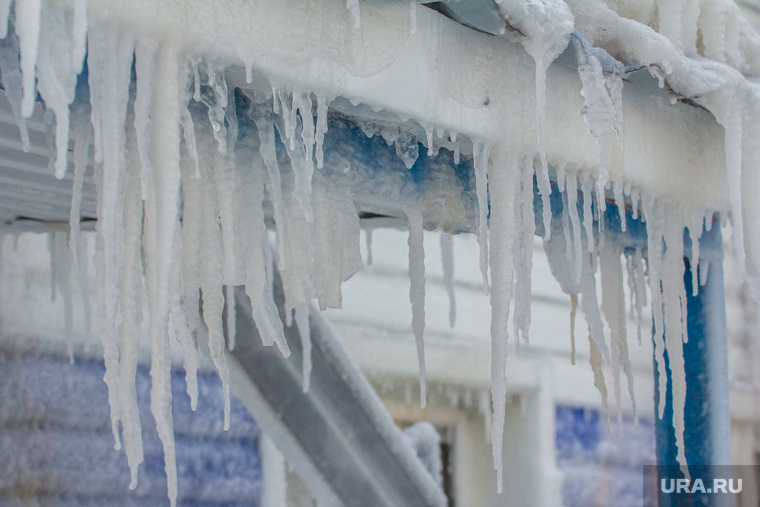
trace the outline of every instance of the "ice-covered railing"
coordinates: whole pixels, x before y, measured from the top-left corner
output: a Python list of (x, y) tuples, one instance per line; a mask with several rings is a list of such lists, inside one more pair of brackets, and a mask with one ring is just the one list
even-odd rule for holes
[[(676, 436), (682, 435), (685, 386), (680, 348), (685, 336), (684, 228), (691, 237), (691, 267), (705, 279), (707, 264), (699, 261), (698, 240), (715, 216), (732, 219), (738, 247), (751, 280), (758, 276), (760, 204), (753, 197), (758, 175), (757, 89), (742, 73), (755, 74), (757, 38), (727, 1), (645, 3), (585, 1), (500, 1), (505, 39), (473, 31), (411, 1), (269, 1), (239, 0), (201, 1), (17, 0), (0, 2), (0, 27), (9, 26), (0, 53), (3, 86), (22, 129), (38, 95), (55, 117), (56, 177), (66, 174), (69, 131), (74, 139), (71, 244), (76, 249), (81, 183), (93, 142), (98, 201), (96, 257), (98, 301), (94, 330), (103, 341), (114, 437), (118, 448), (123, 437), (134, 485), (143, 453), (133, 385), (143, 319), (151, 341), (152, 409), (164, 447), (170, 499), (176, 499), (176, 477), (169, 389), (169, 340), (176, 337), (184, 351), (188, 393), (195, 404), (199, 338), (205, 340), (229, 397), (222, 314), (224, 286), (245, 285), (262, 339), (289, 354), (270, 290), (273, 261), (282, 274), (287, 308), (297, 310), (314, 298), (323, 307), (341, 306), (340, 284), (362, 266), (358, 246), (361, 211), (396, 216), (409, 223), (412, 328), (418, 344), (421, 387), (424, 393), (424, 267), (421, 237), (424, 226), (478, 234), (485, 290), (492, 294), (492, 377), (494, 458), (500, 473), (509, 324), (517, 340), (528, 340), (532, 239), (535, 232), (534, 177), (541, 197), (539, 226), (563, 290), (580, 298), (590, 331), (597, 384), (603, 391), (601, 360), (612, 363), (617, 396), (627, 364), (620, 246), (600, 220), (608, 200), (617, 204), (624, 230), (626, 207), (646, 219), (647, 244), (626, 251), (635, 310), (645, 306), (644, 257), (648, 258), (658, 367), (664, 371), (663, 351), (666, 343), (673, 377)], [(568, 204), (557, 229), (549, 211), (555, 186)], [(644, 67), (659, 78), (669, 96), (630, 71)], [(277, 255), (267, 245), (265, 227), (277, 231)], [(597, 302), (595, 275), (602, 272), (602, 303)]]

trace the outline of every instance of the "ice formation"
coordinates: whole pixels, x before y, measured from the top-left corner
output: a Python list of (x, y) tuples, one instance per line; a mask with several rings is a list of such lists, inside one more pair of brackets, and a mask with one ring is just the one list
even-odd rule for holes
[[(685, 304), (683, 230), (689, 229), (692, 270), (704, 284), (710, 262), (699, 258), (698, 240), (715, 215), (730, 216), (745, 273), (756, 288), (760, 283), (760, 206), (752, 193), (758, 184), (758, 89), (751, 77), (760, 73), (760, 40), (730, 0), (636, 2), (632, 0), (502, 0), (497, 2), (508, 30), (499, 37), (486, 36), (409, 2), (293, 1), (286, 14), (278, 2), (223, 0), (212, 9), (200, 0), (175, 2), (92, 0), (17, 0), (0, 2), (0, 71), (26, 149), (26, 123), (40, 94), (54, 133), (54, 174), (65, 176), (71, 130), (74, 174), (70, 240), (75, 264), (79, 262), (79, 207), (92, 139), (97, 198), (96, 255), (98, 309), (93, 327), (103, 344), (115, 447), (124, 442), (134, 486), (143, 456), (134, 382), (143, 320), (147, 323), (151, 354), (151, 408), (164, 449), (170, 500), (176, 502), (176, 470), (169, 384), (171, 337), (177, 340), (184, 355), (188, 396), (196, 404), (200, 348), (207, 350), (230, 397), (225, 345), (234, 347), (233, 286), (244, 285), (262, 341), (290, 354), (271, 289), (275, 270), (282, 276), (288, 320), (293, 309), (303, 344), (304, 391), (309, 384), (309, 306), (314, 299), (322, 309), (341, 306), (341, 283), (361, 268), (359, 210), (408, 220), (412, 329), (419, 354), (421, 398), (425, 405), (423, 228), (441, 228), (445, 233), (476, 232), (480, 246), (480, 268), (492, 305), (492, 419), (487, 417), (501, 489), (501, 448), (505, 410), (509, 324), (516, 344), (528, 343), (533, 233), (543, 233), (547, 255), (562, 289), (573, 297), (573, 324), (578, 295), (589, 330), (594, 381), (607, 405), (602, 362), (611, 363), (616, 398), (620, 400), (624, 374), (633, 393), (624, 324), (623, 254), (632, 309), (640, 318), (650, 292), (661, 403), (666, 397), (664, 350), (669, 354), (679, 462), (685, 466), (683, 447)], [(608, 202), (617, 205), (619, 230), (628, 225), (625, 209), (646, 220), (647, 244), (631, 247), (621, 243), (603, 213)], [(624, 76), (646, 68), (666, 90), (660, 94), (624, 89)], [(58, 266), (68, 262), (55, 235), (54, 282), (63, 290), (71, 281)], [(449, 236), (441, 236), (445, 278), (451, 294), (453, 263)], [(574, 59), (578, 71), (551, 64), (563, 51)], [(267, 226), (276, 230), (277, 253), (268, 246)], [(534, 177), (542, 205), (533, 209)], [(225, 400), (224, 425), (229, 425), (229, 399)]]

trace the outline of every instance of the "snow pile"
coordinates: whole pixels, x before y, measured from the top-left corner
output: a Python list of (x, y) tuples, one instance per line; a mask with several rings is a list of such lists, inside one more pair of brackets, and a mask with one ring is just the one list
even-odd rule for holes
[[(271, 289), (275, 267), (282, 274), (288, 320), (293, 309), (306, 352), (309, 348), (308, 303), (316, 298), (321, 308), (341, 306), (341, 283), (361, 268), (358, 206), (407, 219), (412, 327), (419, 354), (421, 398), (425, 404), (423, 227), (439, 227), (448, 233), (477, 231), (485, 290), (491, 294), (493, 445), (501, 489), (501, 449), (507, 384), (506, 371), (510, 319), (515, 340), (528, 343), (532, 247), (537, 221), (561, 288), (580, 300), (589, 329), (596, 384), (604, 391), (601, 361), (611, 363), (618, 399), (624, 374), (632, 393), (624, 320), (622, 257), (625, 253), (633, 308), (640, 315), (646, 302), (644, 258), (648, 258), (661, 396), (664, 403), (664, 349), (668, 350), (673, 380), (675, 423), (681, 462), (685, 387), (681, 346), (686, 337), (683, 228), (691, 235), (691, 267), (706, 281), (708, 262), (699, 259), (698, 240), (717, 212), (730, 214), (749, 277), (760, 280), (760, 204), (750, 196), (758, 183), (757, 87), (741, 73), (757, 73), (758, 40), (728, 0), (633, 2), (554, 0), (498, 2), (513, 39), (524, 48), (432, 19), (438, 15), (404, 2), (293, 2), (286, 19), (276, 2), (175, 2), (140, 1), (129, 7), (106, 0), (16, 0), (13, 13), (5, 1), (0, 17), (12, 26), (0, 47), (3, 83), (25, 140), (24, 118), (31, 114), (37, 92), (55, 116), (55, 175), (64, 176), (70, 129), (74, 140), (74, 192), (71, 217), (73, 259), (78, 259), (79, 204), (89, 147), (93, 143), (98, 199), (96, 262), (98, 301), (94, 330), (103, 342), (113, 435), (118, 449), (123, 438), (135, 487), (143, 452), (135, 398), (135, 370), (143, 320), (149, 331), (151, 355), (151, 407), (164, 448), (170, 500), (177, 499), (171, 407), (169, 342), (175, 338), (184, 350), (187, 391), (195, 407), (200, 345), (207, 348), (225, 387), (225, 428), (229, 425), (229, 371), (226, 363), (223, 313), (225, 286), (245, 285), (262, 341), (290, 354)], [(708, 108), (724, 128), (728, 203), (717, 188), (701, 189), (711, 199), (698, 202), (684, 191), (659, 190), (669, 175), (647, 167), (634, 174), (624, 156), (624, 146), (647, 147), (635, 156), (657, 158), (659, 146), (644, 128), (624, 129), (623, 77), (646, 66), (675, 99)], [(624, 209), (646, 218), (648, 244), (627, 250), (604, 226), (607, 200), (618, 205), (620, 230), (629, 226)], [(435, 60), (420, 77), (428, 102), (423, 105), (388, 85), (388, 69), (398, 62), (408, 70), (427, 57)], [(577, 64), (580, 95), (571, 87), (561, 90), (549, 66), (571, 43)], [(548, 82), (564, 104), (577, 102), (582, 132), (556, 132), (563, 109), (546, 110)], [(379, 148), (368, 155), (357, 148), (357, 130), (392, 147), (392, 161)], [(696, 154), (672, 155), (685, 143), (663, 149), (664, 168)], [(291, 20), (315, 17), (311, 30), (300, 30)], [(275, 226), (277, 251), (269, 247), (265, 227)], [(678, 123), (668, 134), (680, 139), (689, 126)], [(379, 111), (390, 99), (399, 99), (397, 111)], [(374, 93), (377, 101), (363, 104), (360, 92)], [(87, 84), (78, 79), (87, 53)], [(708, 160), (694, 163), (718, 171), (723, 167)], [(534, 175), (542, 203), (534, 209)], [(597, 271), (601, 272), (602, 302), (597, 301)], [(522, 77), (528, 61), (534, 66), (530, 81)], [(443, 72), (444, 59), (463, 72)], [(552, 212), (557, 194), (561, 190), (559, 218)], [(454, 260), (443, 259), (450, 280)], [(653, 101), (637, 98), (638, 107), (649, 107)], [(436, 50), (415, 53), (425, 42)], [(481, 124), (488, 128), (481, 136), (472, 131)], [(589, 140), (599, 149), (589, 159)], [(430, 124), (427, 113), (446, 124)], [(311, 367), (305, 353), (305, 380)]]

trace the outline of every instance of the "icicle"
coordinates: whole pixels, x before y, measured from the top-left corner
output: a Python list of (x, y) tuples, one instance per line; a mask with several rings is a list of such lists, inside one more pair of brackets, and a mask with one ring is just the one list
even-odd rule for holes
[(496, 151), (492, 169), (489, 174), (491, 202), (491, 250), (489, 256), (492, 280), (491, 301), (492, 314), (491, 321), (491, 384), (493, 407), (493, 415), (491, 439), (493, 448), (494, 465), (497, 472), (497, 490), (501, 494), (503, 481), (502, 448), (506, 398), (506, 365), (509, 311), (513, 288), (513, 252), (512, 243), (515, 237), (515, 221), (513, 215), (514, 201), (518, 194), (518, 181), (517, 160), (505, 152), (503, 147), (498, 146)]
[(608, 424), (609, 426), (609, 416), (608, 396), (602, 368), (602, 357), (590, 332), (589, 331), (588, 340), (589, 338), (590, 353), (589, 362), (593, 371), (594, 385), (601, 395), (603, 410), (607, 417)]
[[(245, 290), (251, 301), (252, 315), (264, 345), (269, 346), (276, 343), (285, 358), (291, 354), (284, 335), (282, 322), (273, 299), (272, 287), (273, 269), (267, 269), (271, 264), (271, 259), (267, 258), (270, 248), (266, 235), (263, 206), (263, 183), (264, 178), (262, 164), (257, 158), (251, 157), (254, 163), (250, 169), (242, 172), (241, 186), (242, 190), (241, 215), (248, 217), (244, 225), (244, 237), (248, 243), (244, 247), (246, 274)], [(281, 235), (284, 227), (279, 225)], [(285, 247), (281, 244), (281, 251)]]
[[(22, 76), (19, 61), (19, 42), (15, 32), (10, 32), (0, 42), (0, 78), (4, 92), (10, 104), (16, 124), (19, 130), (24, 152), (29, 152), (30, 148), (29, 137), (26, 120), (22, 112)], [(7, 22), (0, 24), (3, 29), (7, 29)]]
[(638, 317), (637, 330), (639, 344), (641, 344), (641, 335), (643, 323), (643, 311), (647, 303), (646, 290), (646, 284), (644, 272), (644, 263), (643, 254), (641, 249), (636, 249), (634, 256), (635, 267), (635, 276), (636, 298), (635, 308)]
[(453, 237), (445, 232), (441, 232), (439, 238), (441, 250), (443, 270), (443, 279), (449, 299), (449, 324), (452, 329), (455, 325), (456, 319), (456, 301), (453, 281), (454, 271), (454, 262)]
[(202, 170), (202, 175), (204, 186), (202, 197), (203, 207), (201, 214), (201, 232), (203, 239), (201, 246), (200, 280), (203, 303), (203, 318), (208, 329), (208, 344), (211, 357), (222, 381), (225, 401), (224, 414), (224, 430), (229, 429), (229, 372), (224, 353), (225, 343), (222, 320), (222, 313), (224, 304), (223, 291), (223, 253), (219, 214), (220, 205), (211, 176), (207, 168)]
[[(198, 389), (197, 372), (200, 366), (200, 357), (197, 342), (191, 331), (186, 309), (182, 303), (182, 265), (177, 262), (172, 265), (170, 284), (171, 288), (170, 297), (170, 321), (173, 326), (176, 341), (180, 344), (184, 358), (184, 363), (186, 391), (190, 400), (191, 410), (195, 411), (197, 407)], [(181, 237), (177, 229), (174, 244), (174, 256), (177, 260), (183, 257)], [(193, 315), (197, 316), (197, 311), (190, 311)]]
[(15, 28), (19, 38), (20, 56), (20, 64), (22, 76), (22, 113), (25, 118), (29, 118), (33, 114), (36, 97), (35, 84), (35, 69), (39, 44), (41, 8), (41, 0), (15, 0)]
[(664, 223), (662, 205), (659, 201), (647, 199), (643, 201), (644, 213), (647, 219), (649, 281), (652, 300), (653, 336), (655, 361), (657, 366), (659, 383), (657, 388), (659, 393), (658, 418), (663, 419), (667, 390), (667, 376), (664, 357), (665, 342), (664, 337), (663, 302), (662, 297), (661, 276), (663, 252), (663, 231)]
[(140, 171), (135, 158), (133, 146), (129, 151), (129, 164), (124, 174), (125, 182), (124, 202), (122, 214), (122, 225), (124, 230), (123, 251), (123, 261), (120, 267), (119, 276), (121, 280), (120, 307), (121, 322), (119, 328), (121, 351), (118, 373), (119, 383), (119, 402), (121, 409), (120, 417), (125, 449), (130, 470), (130, 489), (135, 489), (138, 481), (138, 468), (143, 459), (143, 444), (136, 389), (136, 376), (140, 344), (144, 288), (141, 241), (143, 217), (143, 210), (140, 185)]
[[(171, 405), (170, 372), (171, 362), (167, 329), (170, 311), (170, 293), (174, 238), (179, 211), (180, 161), (179, 131), (180, 127), (180, 90), (184, 89), (186, 76), (180, 72), (178, 48), (165, 41), (159, 48), (155, 62), (153, 81), (150, 152), (152, 165), (162, 169), (151, 173), (148, 199), (146, 201), (146, 219), (144, 237), (146, 256), (146, 276), (150, 314), (151, 360), (151, 409), (164, 450), (164, 460), (168, 486), (168, 496), (172, 505), (176, 504), (177, 490), (177, 476)], [(224, 363), (218, 359), (223, 345), (218, 338), (209, 340), (210, 351), (222, 378), (226, 410), (228, 406), (229, 394)], [(214, 311), (213, 303), (209, 301), (204, 313), (205, 318), (211, 319)], [(208, 303), (204, 292), (204, 304)]]
[[(85, 52), (86, 24), (86, 1), (77, 0), (74, 5), (74, 12), (70, 13), (65, 7), (55, 4), (46, 4), (46, 8), (42, 10), (39, 22), (42, 28), (39, 32), (39, 51), (36, 57), (37, 79), (37, 88), (45, 104), (46, 110), (55, 112), (55, 150), (54, 165), (56, 178), (61, 179), (65, 174), (68, 163), (69, 119), (69, 106), (74, 99), (77, 79), (82, 67)], [(33, 108), (33, 102), (26, 112), (31, 115)], [(32, 70), (32, 87), (34, 82), (34, 75)], [(35, 93), (31, 87), (30, 93)], [(25, 102), (24, 107), (29, 107)]]
[(571, 348), (571, 364), (575, 366), (576, 360), (575, 333), (575, 322), (577, 310), (577, 306), (578, 302), (577, 294), (570, 294), (571, 307), (570, 318), (570, 326)]
[(588, 252), (593, 254), (595, 247), (593, 228), (593, 223), (592, 202), (591, 183), (588, 178), (583, 178), (581, 181), (581, 185), (583, 204), (583, 225), (586, 235)]
[(291, 141), (285, 144), (295, 178), (295, 186), (292, 194), (297, 200), (307, 222), (311, 223), (314, 218), (310, 195), (312, 191), (313, 163), (311, 159), (312, 154), (306, 154), (305, 143), (295, 145), (295, 139), (297, 128), (301, 122), (300, 117), (296, 115), (297, 106), (295, 97), (293, 109), (287, 109), (287, 101), (283, 97), (281, 91), (281, 103), (283, 107), (283, 114), (275, 120), (275, 124), (280, 134), (281, 139), (287, 139)]
[(435, 153), (434, 144), (434, 128), (425, 124), (424, 129), (426, 133), (427, 151), (427, 157), (433, 157)]
[[(568, 213), (571, 225), (573, 240), (573, 254), (571, 258), (573, 262), (573, 281), (575, 286), (580, 283), (582, 272), (583, 255), (582, 244), (580, 218), (579, 220), (577, 201), (578, 194), (577, 185), (578, 179), (576, 175), (570, 175), (566, 181), (567, 189)], [(586, 229), (587, 241), (593, 244), (593, 237), (588, 235), (588, 229)], [(587, 197), (584, 191), (584, 206)], [(584, 222), (586, 214), (584, 212)]]
[(324, 164), (323, 142), (325, 134), (328, 129), (328, 112), (330, 101), (332, 100), (322, 95), (317, 95), (317, 116), (315, 138), (316, 145), (315, 149), (316, 163), (318, 169), (322, 169)]
[(476, 142), (473, 147), (473, 161), (475, 172), (476, 193), (478, 201), (478, 228), (477, 233), (480, 250), (480, 268), (483, 280), (485, 294), (489, 293), (488, 270), (488, 261), (489, 257), (488, 248), (488, 220), (489, 210), (488, 187), (488, 169), (490, 154), (490, 147), (481, 142)]
[(582, 309), (589, 327), (589, 331), (598, 349), (603, 356), (605, 360), (610, 361), (610, 351), (605, 341), (604, 332), (596, 290), (595, 273), (595, 268), (592, 264), (591, 256), (586, 256), (583, 265), (583, 272), (581, 278)]
[(89, 119), (89, 107), (82, 106), (74, 111), (74, 118), (73, 135), (75, 144), (73, 156), (74, 162), (74, 172), (72, 188), (72, 198), (69, 223), (70, 229), (69, 245), (74, 261), (75, 266), (79, 266), (80, 230), (80, 220), (83, 182), (88, 160), (92, 128)]
[[(281, 174), (277, 159), (273, 124), (270, 116), (263, 106), (258, 106), (252, 103), (250, 113), (256, 125), (260, 142), (259, 150), (268, 173), (267, 190), (274, 209), (274, 218), (281, 244), (286, 233), (286, 229), (283, 205)], [(278, 265), (281, 272), (286, 269), (284, 249), (279, 249)]]
[(116, 343), (119, 290), (119, 274), (116, 267), (121, 263), (122, 241), (121, 227), (116, 226), (122, 204), (123, 181), (121, 177), (125, 164), (124, 129), (128, 98), (133, 48), (133, 39), (109, 28), (93, 27), (89, 32), (89, 81), (91, 96), (93, 130), (99, 147), (102, 162), (96, 174), (98, 189), (96, 256), (98, 299), (99, 305), (95, 331), (103, 343), (106, 372), (104, 379), (108, 387), (112, 427), (116, 448), (120, 449), (118, 426), (120, 415), (118, 367), (119, 369), (119, 351)]
[(149, 150), (150, 131), (151, 86), (153, 79), (153, 75), (157, 45), (148, 38), (140, 37), (136, 42), (135, 53), (136, 91), (134, 103), (134, 120), (137, 148), (141, 165), (141, 200), (147, 199), (148, 189), (148, 180), (151, 169)]
[(532, 283), (531, 274), (533, 264), (532, 260), (535, 229), (535, 219), (533, 205), (533, 168), (531, 160), (523, 159), (520, 165), (521, 181), (518, 188), (519, 192), (518, 197), (515, 201), (515, 211), (514, 215), (515, 227), (518, 233), (518, 241), (513, 242), (514, 254), (514, 270), (515, 296), (513, 325), (515, 338), (515, 345), (519, 348), (521, 341), (527, 346), (529, 342), (529, 332), (531, 320), (531, 293)]
[(698, 269), (700, 257), (700, 239), (704, 225), (705, 217), (701, 215), (696, 215), (691, 222), (687, 224), (691, 247), (691, 256), (689, 260), (692, 280), (692, 294), (695, 298), (699, 293), (698, 273)]
[(236, 311), (235, 290), (234, 286), (227, 284), (224, 288), (226, 315), (226, 325), (228, 341), (228, 350), (234, 351), (236, 343)]
[(302, 349), (302, 366), (303, 392), (308, 393), (310, 386), (310, 375), (312, 367), (311, 356), (311, 343), (310, 314), (310, 303), (308, 302), (297, 306), (295, 309), (295, 320), (301, 341)]
[(625, 308), (625, 300), (623, 290), (623, 279), (620, 261), (620, 253), (615, 247), (611, 246), (601, 251), (599, 256), (602, 279), (602, 309), (611, 331), (611, 340), (613, 352), (612, 361), (618, 411), (618, 425), (622, 432), (622, 415), (620, 373), (621, 368), (627, 379), (629, 395), (631, 399), (634, 414), (637, 413), (634, 395), (633, 377), (629, 358), (626, 331)]
[[(689, 340), (685, 332), (686, 316), (684, 312), (686, 295), (683, 282), (685, 268), (683, 260), (683, 225), (671, 210), (666, 210), (664, 218), (663, 238), (667, 244), (662, 260), (661, 278), (663, 311), (663, 327), (665, 334), (665, 342), (672, 382), (673, 424), (678, 449), (676, 458), (682, 468), (686, 467), (684, 439), (684, 414), (686, 391), (685, 366), (683, 352), (683, 344)], [(650, 267), (650, 284), (652, 279)]]
[(234, 94), (230, 93), (225, 110), (227, 127), (225, 131), (227, 152), (223, 154), (219, 152), (215, 153), (212, 171), (213, 182), (216, 193), (221, 228), (223, 268), (222, 273), (224, 283), (233, 284), (242, 283), (244, 279), (242, 263), (238, 261), (242, 256), (239, 238), (239, 225), (236, 217), (241, 215), (235, 212), (239, 208), (236, 175), (234, 170), (235, 160), (234, 152), (238, 135), (238, 130), (234, 102)]
[(419, 366), (420, 400), (421, 408), (426, 408), (426, 373), (423, 338), (425, 326), (425, 276), (423, 234), (423, 219), (421, 209), (416, 206), (406, 206), (405, 211), (409, 225), (409, 235), (408, 239), (409, 253), (409, 267), (410, 289), (409, 295), (412, 308), (412, 328), (416, 341)]
[(360, 9), (359, 4), (359, 0), (347, 0), (347, 8), (350, 12), (353, 18), (353, 26), (354, 30), (359, 30), (361, 27)]

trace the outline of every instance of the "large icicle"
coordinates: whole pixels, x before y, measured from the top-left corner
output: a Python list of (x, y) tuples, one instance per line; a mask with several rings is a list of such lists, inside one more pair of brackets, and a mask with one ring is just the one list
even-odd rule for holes
[(488, 169), (491, 147), (481, 142), (476, 142), (473, 147), (473, 160), (475, 175), (476, 192), (478, 203), (478, 223), (477, 234), (480, 251), (480, 269), (482, 274), (485, 294), (488, 294), (489, 290), (488, 273), (488, 221), (489, 211), (488, 188)]
[[(666, 246), (662, 261), (661, 281), (663, 309), (663, 326), (669, 366), (672, 382), (673, 425), (675, 432), (677, 451), (676, 459), (688, 477), (688, 472), (685, 454), (684, 429), (684, 413), (686, 398), (686, 390), (685, 365), (683, 351), (683, 343), (689, 340), (685, 333), (686, 316), (684, 312), (686, 296), (683, 282), (685, 267), (683, 259), (683, 224), (674, 210), (666, 210), (664, 223), (663, 236)], [(652, 279), (650, 274), (650, 284)]]
[(620, 372), (621, 368), (627, 379), (629, 395), (631, 399), (634, 415), (637, 413), (634, 394), (633, 377), (628, 351), (626, 331), (625, 306), (625, 299), (623, 289), (623, 279), (621, 263), (621, 252), (613, 245), (608, 245), (608, 247), (599, 252), (599, 258), (602, 283), (602, 310), (610, 328), (613, 353), (612, 361), (618, 411), (618, 426), (622, 427), (622, 417)]
[(535, 220), (533, 204), (533, 165), (531, 159), (524, 158), (519, 165), (520, 179), (518, 186), (518, 196), (515, 200), (514, 216), (517, 239), (513, 244), (514, 252), (514, 268), (515, 298), (513, 323), (516, 349), (520, 347), (521, 342), (527, 346), (529, 342), (529, 332), (531, 320), (531, 308), (532, 266), (533, 246), (535, 231)]
[(150, 144), (150, 113), (152, 97), (151, 91), (157, 46), (155, 42), (142, 36), (136, 41), (135, 56), (136, 90), (134, 104), (135, 127), (136, 133), (136, 144), (141, 165), (141, 196), (144, 201), (147, 197), (148, 189), (148, 180), (151, 168), (149, 149)]
[(99, 143), (100, 161), (96, 176), (98, 187), (98, 214), (95, 261), (97, 269), (98, 309), (95, 330), (103, 343), (106, 372), (104, 379), (108, 387), (112, 427), (116, 448), (120, 448), (118, 429), (120, 414), (118, 379), (119, 351), (116, 342), (119, 293), (119, 274), (116, 267), (121, 263), (122, 241), (121, 227), (116, 226), (122, 204), (122, 175), (125, 165), (124, 131), (133, 48), (133, 38), (112, 29), (103, 27), (93, 27), (89, 32), (89, 82), (91, 97), (93, 130)]
[(119, 398), (123, 439), (131, 476), (130, 489), (137, 488), (138, 466), (143, 460), (143, 443), (136, 389), (136, 375), (140, 344), (144, 289), (141, 240), (143, 217), (143, 210), (140, 185), (140, 171), (133, 143), (129, 144), (127, 171), (124, 174), (124, 201), (122, 217), (124, 231), (123, 260), (120, 273), (121, 282), (120, 306), (121, 322), (119, 329), (121, 352), (119, 367)]
[(597, 296), (595, 276), (596, 267), (590, 255), (586, 255), (584, 260), (581, 281), (582, 309), (588, 325), (590, 334), (600, 352), (606, 361), (610, 361), (610, 352), (604, 336), (604, 328)]
[(408, 220), (409, 232), (408, 240), (409, 252), (409, 267), (410, 289), (409, 295), (412, 308), (412, 329), (416, 342), (419, 366), (420, 399), (421, 407), (426, 408), (426, 372), (424, 352), (425, 306), (425, 276), (423, 234), (423, 219), (421, 209), (417, 206), (405, 206), (405, 212)]
[(202, 196), (201, 227), (202, 241), (200, 255), (200, 282), (203, 305), (203, 318), (208, 330), (208, 341), (209, 353), (222, 381), (224, 396), (224, 430), (229, 429), (230, 410), (229, 405), (229, 371), (224, 353), (225, 348), (225, 339), (223, 329), (222, 314), (224, 305), (223, 288), (224, 279), (223, 272), (223, 259), (222, 232), (220, 226), (220, 210), (219, 199), (209, 167), (201, 167), (201, 172), (203, 185)]
[(180, 71), (180, 60), (178, 48), (168, 41), (163, 41), (157, 53), (153, 78), (152, 117), (150, 151), (152, 164), (162, 170), (151, 172), (148, 197), (146, 201), (146, 216), (144, 236), (146, 259), (146, 276), (150, 314), (151, 362), (151, 409), (164, 450), (164, 460), (168, 486), (168, 496), (172, 505), (176, 505), (177, 491), (177, 477), (171, 404), (170, 373), (171, 365), (168, 329), (170, 306), (169, 296), (172, 266), (174, 262), (173, 253), (174, 238), (179, 211), (180, 161), (179, 131), (180, 125), (179, 100), (185, 77)]
[(497, 145), (492, 153), (493, 158), (492, 169), (489, 174), (491, 201), (491, 248), (489, 256), (492, 283), (491, 298), (491, 382), (493, 409), (493, 419), (491, 429), (491, 440), (493, 448), (494, 465), (497, 472), (497, 490), (501, 494), (503, 482), (502, 448), (507, 388), (506, 377), (506, 365), (509, 311), (513, 288), (513, 242), (515, 237), (514, 202), (517, 195), (518, 177), (517, 158), (505, 152), (505, 148)]

